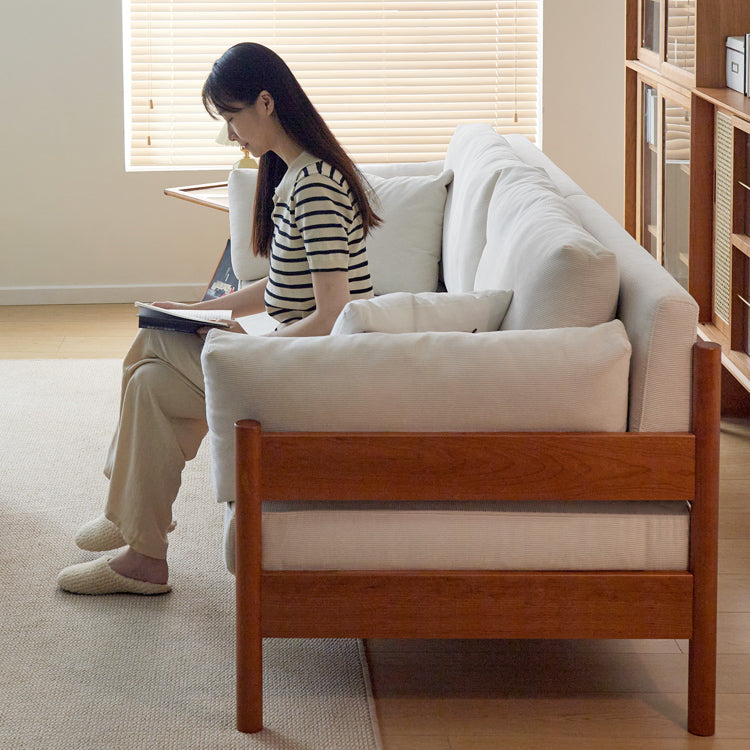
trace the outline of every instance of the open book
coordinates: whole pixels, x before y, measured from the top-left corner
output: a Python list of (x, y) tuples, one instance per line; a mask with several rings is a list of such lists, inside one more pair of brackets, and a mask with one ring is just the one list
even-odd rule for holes
[(141, 302), (135, 302), (135, 306), (138, 308), (139, 328), (150, 328), (195, 333), (198, 329), (206, 327), (228, 328), (227, 321), (231, 319), (231, 310), (202, 310), (168, 309)]

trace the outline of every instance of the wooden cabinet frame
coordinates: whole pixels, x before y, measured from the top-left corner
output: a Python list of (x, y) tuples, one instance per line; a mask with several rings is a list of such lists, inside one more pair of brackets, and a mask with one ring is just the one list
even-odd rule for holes
[(658, 32), (659, 50), (655, 51), (642, 46), (644, 13), (646, 4), (652, 0), (637, 0), (637, 49), (635, 57), (648, 67), (654, 70), (677, 85), (687, 88), (694, 87), (696, 80), (696, 75), (667, 61), (666, 56), (667, 34), (668, 0), (654, 0), (660, 8)]
[[(664, 154), (664, 136), (665, 102), (669, 101), (691, 112), (692, 102), (688, 92), (670, 85), (646, 69), (628, 68), (628, 111), (627, 146), (628, 156), (627, 161), (632, 187), (626, 194), (625, 226), (641, 245), (649, 246), (644, 228), (644, 158), (646, 146), (644, 132), (644, 86), (651, 86), (656, 92), (657, 100), (655, 128), (654, 150), (657, 165), (655, 189), (656, 218), (652, 231), (654, 239), (654, 256), (659, 263), (663, 264), (664, 226), (664, 205), (665, 201), (664, 178), (665, 163)], [(685, 250), (689, 253), (687, 245)]]
[[(724, 393), (736, 395), (727, 399), (725, 413), (740, 416), (750, 415), (750, 362), (748, 336), (747, 308), (739, 298), (740, 289), (749, 292), (750, 241), (735, 223), (740, 215), (739, 198), (735, 190), (733, 194), (730, 288), (731, 293), (728, 323), (714, 314), (714, 261), (716, 112), (720, 111), (733, 118), (735, 133), (747, 134), (750, 121), (750, 98), (726, 88), (726, 38), (750, 31), (750, 2), (746, 0), (695, 0), (695, 73), (689, 73), (666, 61), (667, 25), (667, 0), (657, 0), (661, 11), (658, 30), (659, 52), (642, 47), (644, 0), (626, 0), (626, 107), (625, 228), (640, 241), (642, 170), (642, 151), (639, 145), (642, 109), (640, 86), (645, 81), (662, 92), (664, 86), (681, 93), (690, 100), (691, 121), (690, 148), (690, 233), (688, 290), (699, 304), (700, 335), (722, 345), (722, 362), (726, 372)], [(736, 167), (748, 154), (739, 154), (736, 146), (734, 156)]]

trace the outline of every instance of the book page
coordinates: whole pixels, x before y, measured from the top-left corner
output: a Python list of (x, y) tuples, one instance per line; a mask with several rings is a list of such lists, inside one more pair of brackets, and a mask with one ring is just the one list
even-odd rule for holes
[(183, 318), (188, 320), (204, 322), (213, 321), (230, 320), (232, 315), (231, 310), (196, 310), (178, 309), (162, 308), (151, 304), (139, 302), (135, 302), (135, 306), (139, 308), (143, 308), (176, 317)]

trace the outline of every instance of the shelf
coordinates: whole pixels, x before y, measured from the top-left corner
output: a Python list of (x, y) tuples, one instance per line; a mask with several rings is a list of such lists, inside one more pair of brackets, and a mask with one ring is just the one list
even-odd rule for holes
[(708, 101), (745, 119), (750, 119), (750, 97), (746, 97), (741, 93), (728, 88), (696, 88), (695, 93)]
[(739, 234), (733, 233), (731, 236), (731, 241), (733, 246), (742, 253), (750, 258), (750, 236), (743, 234)]
[(728, 337), (711, 324), (698, 324), (698, 335), (704, 340), (718, 343), (722, 350), (722, 364), (746, 391), (750, 392), (750, 356), (740, 351), (731, 349)]

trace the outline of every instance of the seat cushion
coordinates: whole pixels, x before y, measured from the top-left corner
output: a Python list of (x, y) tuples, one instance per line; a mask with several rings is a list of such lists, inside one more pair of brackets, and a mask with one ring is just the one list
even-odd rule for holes
[[(689, 511), (685, 503), (675, 502), (523, 502), (401, 503), (263, 503), (263, 567), (270, 570), (462, 569), (467, 570), (687, 570), (688, 563)], [(234, 573), (234, 508), (227, 506), (223, 556), (228, 569)]]
[(474, 289), (513, 289), (514, 296), (502, 325), (504, 330), (596, 325), (614, 319), (619, 291), (619, 274), (616, 256), (583, 228), (574, 211), (556, 189), (542, 168), (525, 166), (505, 168), (498, 176), (490, 203), (487, 224), (487, 241), (478, 266), (474, 283)]

